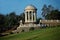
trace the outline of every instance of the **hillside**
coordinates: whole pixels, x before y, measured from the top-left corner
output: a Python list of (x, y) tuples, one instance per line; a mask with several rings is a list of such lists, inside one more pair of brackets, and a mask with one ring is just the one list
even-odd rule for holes
[(16, 34), (11, 34), (7, 36), (1, 37), (0, 36), (0, 40), (60, 40), (60, 27), (56, 27), (54, 28), (49, 28), (36, 30), (28, 32), (24, 32)]

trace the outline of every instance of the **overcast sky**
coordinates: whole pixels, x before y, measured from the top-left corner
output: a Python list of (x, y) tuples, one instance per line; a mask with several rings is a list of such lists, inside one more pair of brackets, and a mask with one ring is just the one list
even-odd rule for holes
[(56, 8), (60, 9), (60, 0), (0, 0), (0, 13), (4, 14), (8, 14), (12, 12), (16, 12), (17, 16), (18, 15), (23, 12), (24, 12), (24, 9), (27, 5), (31, 4), (35, 6), (38, 10), (37, 11), (37, 17), (41, 17), (42, 16), (41, 13), (42, 11), (41, 10), (44, 4), (49, 5), (51, 5)]

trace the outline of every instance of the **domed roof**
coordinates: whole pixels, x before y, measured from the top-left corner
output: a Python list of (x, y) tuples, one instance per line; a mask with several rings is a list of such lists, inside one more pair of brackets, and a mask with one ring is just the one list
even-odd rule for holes
[(31, 10), (32, 9), (36, 10), (37, 8), (36, 7), (32, 5), (28, 5), (25, 9), (25, 10), (29, 10), (30, 9)]

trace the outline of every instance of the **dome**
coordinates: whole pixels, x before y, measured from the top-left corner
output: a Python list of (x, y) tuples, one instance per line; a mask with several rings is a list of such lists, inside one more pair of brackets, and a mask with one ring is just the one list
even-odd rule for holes
[(31, 10), (32, 9), (36, 10), (36, 7), (32, 5), (28, 5), (25, 9), (26, 10)]

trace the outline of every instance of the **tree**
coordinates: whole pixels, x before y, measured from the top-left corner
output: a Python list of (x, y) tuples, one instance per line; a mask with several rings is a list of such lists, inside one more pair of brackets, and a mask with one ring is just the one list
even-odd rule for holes
[(4, 28), (5, 20), (5, 16), (2, 14), (0, 14), (0, 32), (6, 31), (5, 30), (5, 26)]
[(18, 21), (22, 20), (24, 24), (25, 18), (25, 14), (23, 13), (19, 14), (21, 15), (16, 15), (15, 12), (12, 12), (6, 15), (0, 14), (0, 32), (5, 32), (3, 31), (9, 30), (13, 28), (13, 29), (17, 27), (18, 27), (20, 22)]
[(17, 17), (15, 13), (16, 12), (13, 12), (9, 14), (9, 23), (10, 21), (9, 25), (10, 27), (13, 26), (17, 25), (18, 19), (17, 21)]
[(49, 15), (51, 11), (55, 9), (54, 8), (52, 5), (47, 5), (49, 6), (44, 5), (42, 9), (42, 15), (45, 19), (45, 17), (48, 13)]
[(39, 24), (40, 20), (42, 20), (42, 18), (38, 18), (36, 23)]
[(46, 19), (50, 19), (51, 21), (51, 19), (56, 20), (60, 20), (60, 11), (58, 10), (52, 10), (51, 13), (46, 15)]
[(45, 17), (47, 13), (47, 5), (45, 3), (42, 9), (42, 16)]
[(25, 20), (25, 16), (24, 12), (20, 14), (21, 19), (24, 25)]
[(48, 5), (48, 10), (50, 11), (54, 10), (54, 7), (52, 5)]
[(14, 13), (16, 12), (11, 12), (11, 13), (6, 15), (5, 18), (5, 24), (3, 24), (7, 27), (7, 31), (8, 30), (15, 27), (15, 26), (19, 25), (18, 22), (18, 18), (16, 14)]

